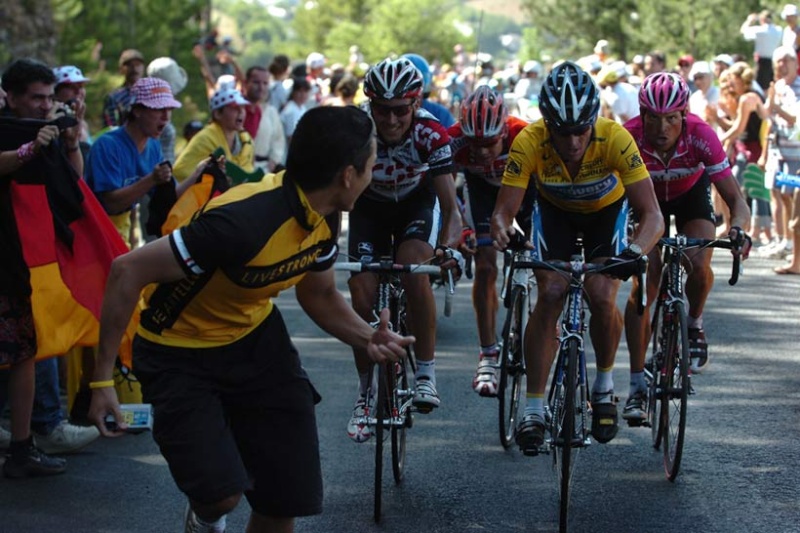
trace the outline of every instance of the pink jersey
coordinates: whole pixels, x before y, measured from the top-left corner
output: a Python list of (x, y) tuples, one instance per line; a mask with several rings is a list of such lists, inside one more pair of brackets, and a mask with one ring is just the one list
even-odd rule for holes
[(684, 129), (678, 140), (674, 154), (669, 161), (663, 161), (645, 139), (642, 117), (637, 117), (628, 121), (624, 126), (630, 132), (638, 146), (642, 157), (653, 181), (656, 195), (659, 201), (671, 201), (689, 191), (706, 170), (713, 184), (732, 175), (728, 159), (714, 130), (698, 116), (687, 112)]

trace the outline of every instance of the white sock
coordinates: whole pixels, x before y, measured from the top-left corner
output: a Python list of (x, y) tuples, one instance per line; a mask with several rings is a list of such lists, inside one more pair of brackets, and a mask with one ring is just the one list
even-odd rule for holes
[(614, 386), (613, 377), (613, 368), (606, 371), (601, 370), (598, 368), (595, 381), (592, 388), (592, 393), (604, 393), (613, 390)]
[(630, 372), (630, 383), (629, 394), (632, 395), (636, 392), (643, 392), (647, 390), (647, 384), (644, 375), (644, 371), (638, 372)]
[(226, 515), (213, 522), (207, 522), (203, 520), (195, 514), (194, 518), (197, 524), (202, 528), (209, 533), (213, 533), (222, 532), (226, 529)]
[(435, 372), (435, 359), (429, 361), (425, 361), (417, 360), (417, 368), (416, 372), (415, 377), (418, 381), (421, 378), (430, 380), (431, 384), (436, 385)]
[(699, 317), (695, 318), (690, 315), (687, 318), (687, 328), (703, 329), (703, 319), (702, 315)]
[(498, 353), (498, 346), (496, 342), (488, 346), (481, 346), (480, 353), (481, 358), (487, 354), (492, 354), (492, 358), (497, 358), (499, 354)]
[(365, 397), (370, 384), (371, 371), (370, 373), (369, 371), (364, 373), (359, 372), (359, 392), (362, 397)]
[(544, 398), (541, 394), (536, 396), (526, 396), (526, 404), (524, 410), (524, 416), (533, 415), (537, 415), (544, 419)]

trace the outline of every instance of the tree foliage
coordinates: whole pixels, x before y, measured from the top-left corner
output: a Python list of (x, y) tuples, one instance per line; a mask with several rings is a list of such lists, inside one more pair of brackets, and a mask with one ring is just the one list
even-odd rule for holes
[(656, 2), (649, 0), (523, 0), (523, 5), (537, 31), (528, 34), (530, 40), (526, 44), (527, 50), (537, 50), (542, 57), (575, 59), (592, 53), (594, 45), (600, 38), (610, 41), (613, 56), (629, 60), (636, 54), (643, 54), (657, 49), (666, 53), (671, 66), (681, 54), (690, 53), (696, 58), (710, 58), (719, 53), (752, 53), (752, 44), (742, 40), (739, 29), (747, 14), (758, 11), (766, 7), (774, 9), (776, 23), (780, 24), (779, 14), (782, 4), (774, 3), (763, 4), (753, 0), (705, 0), (701, 2), (687, 2), (683, 0), (663, 0)]

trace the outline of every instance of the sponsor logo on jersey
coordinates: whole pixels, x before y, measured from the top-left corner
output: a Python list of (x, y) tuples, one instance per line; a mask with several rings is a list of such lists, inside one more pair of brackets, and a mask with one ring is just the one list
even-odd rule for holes
[(630, 154), (630, 155), (626, 157), (626, 161), (630, 170), (636, 169), (644, 165), (644, 163), (639, 153)]
[(303, 251), (276, 264), (257, 267), (245, 267), (234, 269), (225, 269), (225, 273), (234, 284), (247, 288), (262, 288), (272, 284), (290, 279), (307, 271), (319, 260), (323, 250), (323, 245), (321, 244)]
[(519, 176), (521, 173), (521, 168), (518, 162), (513, 159), (509, 159), (505, 169), (505, 172), (513, 176)]

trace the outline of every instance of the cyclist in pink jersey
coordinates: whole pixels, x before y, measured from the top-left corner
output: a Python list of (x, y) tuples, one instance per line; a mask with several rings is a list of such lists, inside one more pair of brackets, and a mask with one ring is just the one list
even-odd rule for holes
[[(509, 117), (507, 107), (501, 94), (497, 93), (487, 86), (480, 86), (462, 102), (459, 122), (451, 126), (448, 130), (451, 140), (456, 171), (462, 171), (465, 176), (469, 210), (478, 243), (487, 242), (471, 248), (469, 244), (464, 244), (466, 253), (473, 254), (475, 259), (475, 274), (472, 294), (480, 346), (479, 361), (472, 385), (475, 392), (484, 397), (496, 397), (498, 382), (496, 372), (499, 350), (496, 338), (496, 317), (498, 308), (497, 281), (497, 252), (491, 243), (490, 220), (497, 198), (510, 147), (519, 132), (529, 124), (525, 121), (515, 117)], [(530, 212), (520, 213), (515, 217), (526, 235), (530, 235)]]
[[(701, 118), (687, 112), (689, 89), (685, 81), (677, 74), (662, 72), (647, 76), (639, 91), (640, 116), (629, 121), (625, 125), (637, 144), (652, 180), (661, 210), (665, 218), (665, 232), (669, 233), (669, 217), (674, 214), (677, 231), (691, 238), (713, 239), (715, 235), (714, 212), (711, 196), (711, 184), (715, 187), (731, 211), (732, 235), (749, 229), (750, 213), (729, 165), (726, 155), (716, 134)], [(688, 319), (692, 371), (698, 372), (707, 365), (708, 356), (702, 317), (704, 305), (713, 284), (713, 273), (711, 269), (711, 250), (695, 250), (687, 254), (691, 264), (686, 284), (686, 294), (689, 302)], [(631, 382), (630, 393), (622, 417), (633, 422), (641, 422), (645, 417), (644, 405), (646, 385), (643, 372), (650, 320), (648, 307), (641, 317), (636, 312), (636, 281), (625, 311), (625, 329), (631, 364)], [(657, 292), (662, 264), (658, 252), (656, 248), (649, 255), (650, 263), (647, 286), (648, 302), (653, 302)]]

